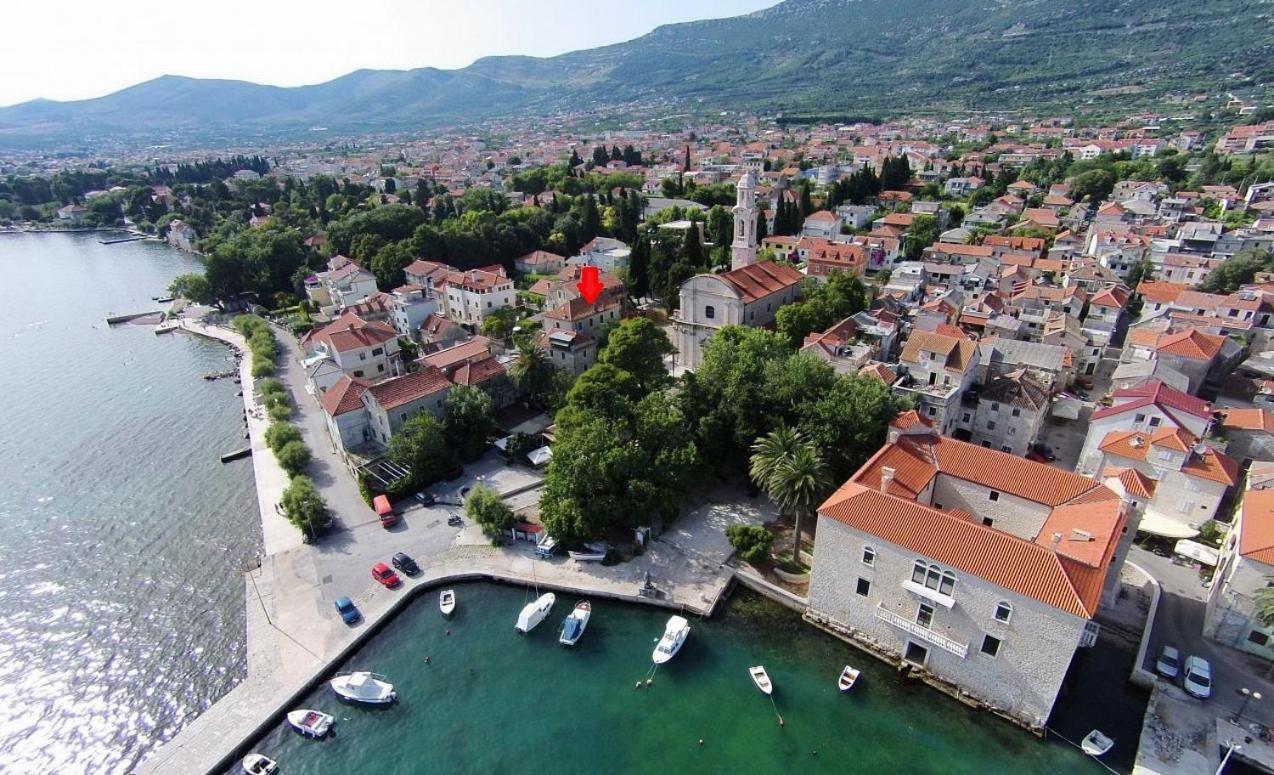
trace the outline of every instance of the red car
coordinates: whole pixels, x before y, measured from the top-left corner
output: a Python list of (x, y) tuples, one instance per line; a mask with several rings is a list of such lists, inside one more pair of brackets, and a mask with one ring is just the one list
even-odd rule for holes
[(1039, 463), (1049, 463), (1048, 459), (1033, 450), (1027, 453), (1024, 457), (1028, 460)]
[(374, 565), (371, 572), (373, 578), (387, 588), (394, 588), (400, 584), (400, 579), (392, 569), (386, 564), (382, 562)]

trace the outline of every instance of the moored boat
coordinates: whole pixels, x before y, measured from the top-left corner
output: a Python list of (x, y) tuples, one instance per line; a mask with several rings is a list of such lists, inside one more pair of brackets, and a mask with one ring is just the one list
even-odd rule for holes
[(441, 613), (445, 616), (450, 616), (455, 609), (456, 603), (455, 594), (453, 590), (445, 590), (440, 593), (439, 600), (439, 606)]
[(1114, 746), (1114, 740), (1108, 737), (1098, 730), (1094, 729), (1083, 740), (1081, 744), (1081, 749), (1086, 753), (1095, 757), (1100, 757), (1109, 751)]
[(587, 601), (580, 601), (563, 622), (559, 639), (561, 645), (574, 646), (582, 636), (591, 616), (591, 604)]
[(681, 616), (672, 616), (668, 621), (663, 635), (653, 651), (652, 659), (655, 664), (664, 664), (673, 658), (684, 644), (690, 630), (689, 622)]
[(332, 690), (342, 698), (350, 701), (371, 704), (384, 704), (392, 702), (397, 698), (392, 684), (384, 680), (384, 677), (365, 671), (337, 674), (329, 683)]
[(286, 717), (289, 724), (302, 734), (314, 738), (321, 738), (328, 732), (334, 722), (334, 718), (330, 715), (316, 710), (308, 709), (301, 709), (288, 712)]
[(845, 692), (851, 689), (859, 677), (860, 671), (846, 664), (838, 679), (838, 687), (841, 692)]
[(759, 690), (766, 695), (772, 695), (773, 686), (771, 681), (763, 666), (754, 666), (749, 668), (749, 674)]
[(241, 763), (242, 770), (249, 775), (274, 775), (278, 770), (278, 763), (262, 754), (256, 753), (249, 753), (243, 759)]
[(600, 562), (604, 560), (606, 555), (605, 552), (596, 552), (587, 550), (583, 551), (568, 550), (568, 555), (574, 562)]
[(518, 632), (527, 633), (543, 622), (550, 612), (555, 602), (555, 595), (551, 593), (545, 593), (533, 601), (525, 605), (519, 615), (515, 628)]

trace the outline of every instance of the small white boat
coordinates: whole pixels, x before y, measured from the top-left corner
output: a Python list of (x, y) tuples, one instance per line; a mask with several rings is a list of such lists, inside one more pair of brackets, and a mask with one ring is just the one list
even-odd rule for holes
[(838, 687), (841, 692), (845, 692), (851, 689), (854, 685), (859, 676), (860, 671), (846, 664), (838, 679)]
[(773, 686), (767, 673), (763, 666), (754, 666), (749, 668), (749, 674), (759, 690), (766, 695), (771, 695), (773, 690)]
[(574, 646), (582, 636), (591, 616), (591, 604), (587, 601), (580, 601), (573, 610), (563, 622), (559, 639), (561, 645)]
[(371, 704), (384, 704), (392, 702), (397, 698), (392, 684), (384, 680), (384, 677), (365, 671), (338, 674), (328, 683), (333, 691), (342, 698), (350, 701)]
[(441, 613), (445, 616), (450, 616), (455, 609), (456, 603), (455, 595), (453, 590), (445, 590), (440, 593), (439, 600), (439, 606)]
[(1108, 737), (1098, 730), (1094, 729), (1083, 740), (1081, 744), (1081, 748), (1085, 753), (1095, 757), (1100, 757), (1109, 751), (1114, 745), (1114, 740)]
[(289, 724), (302, 734), (314, 738), (321, 738), (329, 731), (334, 721), (331, 715), (310, 709), (300, 709), (289, 712), (286, 717)]
[(689, 633), (690, 629), (688, 621), (680, 616), (671, 616), (667, 623), (664, 634), (653, 651), (652, 659), (655, 664), (663, 664), (672, 659), (683, 645)]
[(278, 763), (263, 754), (255, 753), (250, 753), (243, 758), (241, 764), (242, 770), (249, 775), (274, 775), (278, 770)]
[(519, 615), (515, 628), (518, 632), (528, 633), (547, 618), (555, 602), (555, 595), (551, 593), (546, 593), (524, 606)]
[(605, 560), (606, 552), (580, 551), (569, 550), (568, 555), (574, 562), (600, 562)]

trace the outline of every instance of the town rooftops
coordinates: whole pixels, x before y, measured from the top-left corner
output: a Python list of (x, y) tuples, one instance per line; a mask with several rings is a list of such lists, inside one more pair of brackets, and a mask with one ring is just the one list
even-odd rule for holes
[(1123, 308), (1127, 305), (1128, 299), (1128, 294), (1122, 289), (1118, 287), (1107, 287), (1095, 294), (1089, 301), (1090, 306), (1098, 306), (1112, 308)]
[(899, 360), (911, 364), (919, 364), (923, 362), (922, 353), (926, 352), (933, 353), (940, 357), (942, 365), (949, 370), (962, 373), (969, 368), (977, 351), (977, 343), (966, 338), (960, 338), (922, 331), (913, 331), (906, 344)]
[(364, 407), (361, 398), (363, 392), (373, 383), (360, 378), (354, 378), (348, 375), (342, 375), (339, 380), (326, 391), (321, 394), (319, 398), (322, 407), (329, 416), (335, 417)]
[(483, 359), (491, 357), (490, 340), (482, 336), (474, 336), (473, 338), (465, 342), (425, 355), (423, 359), (428, 365), (444, 370), (463, 362)]
[(1274, 488), (1263, 490), (1249, 490), (1244, 492), (1238, 550), (1241, 555), (1269, 565), (1274, 565)]
[(392, 326), (376, 321), (366, 321), (351, 312), (346, 312), (325, 326), (307, 334), (300, 340), (304, 346), (312, 342), (322, 342), (338, 353), (380, 345), (398, 338), (398, 333)]
[(1237, 430), (1253, 430), (1268, 433), (1274, 433), (1274, 414), (1265, 408), (1222, 408), (1217, 411), (1222, 417), (1222, 425), (1227, 428)]
[(1238, 484), (1238, 461), (1205, 446), (1201, 451), (1193, 449), (1197, 440), (1193, 435), (1179, 428), (1163, 428), (1153, 434), (1140, 431), (1113, 431), (1106, 434), (1098, 447), (1105, 453), (1127, 459), (1154, 463), (1148, 457), (1149, 450), (1153, 447), (1186, 453), (1186, 460), (1180, 468), (1181, 473), (1230, 486)]
[(424, 370), (397, 377), (370, 386), (366, 389), (385, 410), (392, 409), (451, 388), (451, 383), (441, 371), (435, 368), (428, 368)]
[(575, 322), (600, 314), (619, 305), (619, 301), (613, 297), (599, 296), (593, 304), (588, 302), (582, 297), (576, 297), (544, 313), (544, 319)]
[(1195, 360), (1210, 361), (1222, 350), (1226, 337), (1204, 333), (1192, 326), (1185, 326), (1179, 331), (1161, 328), (1135, 328), (1128, 333), (1128, 344), (1153, 349), (1157, 354), (1177, 356)]
[(800, 271), (792, 267), (771, 262), (758, 262), (716, 276), (733, 288), (745, 303), (750, 303), (797, 285), (803, 280), (804, 276)]
[(1178, 410), (1205, 420), (1211, 419), (1212, 407), (1210, 403), (1184, 392), (1171, 387), (1160, 380), (1149, 380), (1144, 383), (1133, 387), (1116, 390), (1111, 394), (1113, 405), (1101, 408), (1093, 412), (1091, 419), (1096, 420), (1153, 405)]
[(1049, 393), (1045, 388), (1020, 370), (993, 380), (982, 389), (979, 398), (983, 401), (992, 401), (1037, 411), (1047, 407), (1050, 401)]

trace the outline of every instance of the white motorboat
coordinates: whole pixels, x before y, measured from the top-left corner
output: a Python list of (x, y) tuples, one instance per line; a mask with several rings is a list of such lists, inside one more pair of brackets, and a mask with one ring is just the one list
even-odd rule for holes
[(321, 738), (328, 732), (334, 722), (334, 718), (330, 715), (316, 710), (308, 709), (300, 709), (289, 712), (286, 717), (289, 724), (302, 734), (314, 738)]
[(450, 616), (455, 609), (456, 603), (455, 595), (453, 590), (445, 590), (440, 593), (439, 600), (439, 606), (441, 613), (445, 616)]
[(561, 645), (574, 646), (582, 636), (591, 616), (591, 604), (587, 601), (580, 601), (573, 610), (563, 622), (559, 639)]
[(664, 664), (673, 658), (684, 644), (690, 630), (689, 622), (681, 616), (672, 616), (667, 622), (664, 634), (653, 651), (652, 659), (655, 664)]
[(397, 698), (392, 684), (384, 680), (384, 677), (365, 671), (337, 674), (329, 683), (332, 690), (342, 698), (350, 701), (371, 704), (384, 704), (392, 702)]
[(859, 676), (860, 671), (846, 664), (838, 679), (838, 687), (841, 692), (849, 691), (854, 685)]
[(1081, 749), (1086, 753), (1095, 757), (1100, 757), (1109, 751), (1114, 745), (1114, 740), (1108, 737), (1098, 730), (1094, 729), (1083, 740), (1081, 744)]
[(278, 770), (278, 766), (277, 762), (262, 754), (256, 753), (250, 753), (243, 758), (241, 763), (242, 769), (248, 775), (274, 775)]
[(568, 555), (574, 562), (600, 562), (605, 560), (606, 552), (580, 551), (569, 550)]
[(754, 666), (749, 668), (749, 674), (759, 690), (766, 695), (771, 695), (773, 690), (773, 685), (764, 667), (762, 666)]
[(524, 606), (519, 615), (515, 628), (518, 632), (528, 633), (547, 618), (555, 602), (555, 595), (551, 593), (546, 593)]

